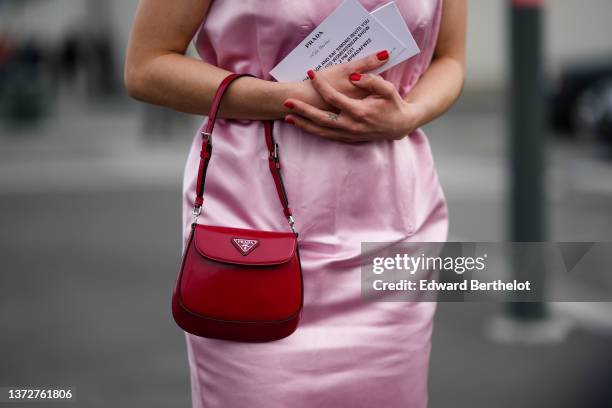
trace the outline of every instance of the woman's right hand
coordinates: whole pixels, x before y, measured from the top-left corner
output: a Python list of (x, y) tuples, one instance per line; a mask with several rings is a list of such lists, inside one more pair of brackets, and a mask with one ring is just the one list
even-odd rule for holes
[[(188, 113), (202, 115), (208, 114), (215, 93), (219, 85), (231, 72), (227, 70), (199, 60), (187, 57), (185, 53), (194, 36), (208, 12), (212, 0), (176, 0), (171, 2), (156, 0), (140, 0), (130, 38), (125, 66), (125, 85), (130, 95), (136, 99)], [(329, 108), (312, 86), (311, 81), (284, 83), (254, 78), (243, 78), (230, 88), (220, 108), (219, 118), (258, 120), (275, 120), (284, 118), (291, 110), (282, 105), (289, 98), (299, 99), (322, 109)], [(318, 71), (337, 89), (347, 95), (357, 98), (366, 96), (362, 90), (349, 82), (348, 77), (352, 72), (365, 72), (376, 68), (387, 62), (372, 56)]]
[[(327, 80), (335, 89), (349, 97), (357, 99), (362, 99), (369, 95), (367, 91), (354, 85), (349, 78), (352, 73), (366, 73), (384, 65), (389, 59), (389, 54), (386, 50), (359, 59), (325, 68), (316, 72), (316, 76), (321, 76)], [(310, 81), (304, 81), (296, 84), (289, 96), (291, 98), (298, 99), (321, 109), (328, 110), (335, 110), (335, 108), (327, 104), (313, 87)], [(312, 76), (307, 73), (309, 77)]]

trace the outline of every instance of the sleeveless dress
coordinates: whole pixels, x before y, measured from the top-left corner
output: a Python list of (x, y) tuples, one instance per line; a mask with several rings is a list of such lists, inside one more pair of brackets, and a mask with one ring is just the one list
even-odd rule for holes
[[(190, 371), (193, 408), (296, 408), (425, 407), (427, 403), (427, 383), (431, 332), (436, 303), (368, 302), (361, 300), (360, 257), (361, 241), (446, 241), (448, 228), (447, 209), (426, 135), (419, 129), (400, 141), (384, 141), (353, 145), (318, 138), (280, 120), (274, 123), (288, 198), (296, 219), (304, 279), (304, 310), (297, 332), (279, 341), (254, 344), (203, 338), (185, 333)], [(237, 73), (249, 73), (272, 81), (268, 72), (334, 9), (342, 0), (215, 0), (194, 41), (202, 60)], [(204, 208), (199, 223), (282, 231), (289, 231), (269, 170), (262, 123), (255, 121), (219, 121), (215, 125), (213, 154), (208, 168)], [(395, 84), (401, 95), (407, 94), (430, 64), (439, 29), (442, 0), (395, 0), (422, 52), (417, 56), (385, 72), (383, 77)], [(196, 134), (186, 163), (183, 190), (183, 248), (189, 233), (197, 173), (201, 137)], [(370, 12), (390, 0), (360, 0)]]

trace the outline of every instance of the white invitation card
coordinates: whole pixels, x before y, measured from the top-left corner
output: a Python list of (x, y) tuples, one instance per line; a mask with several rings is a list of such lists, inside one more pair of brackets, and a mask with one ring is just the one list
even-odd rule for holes
[(371, 72), (380, 73), (404, 61), (420, 52), (395, 3), (391, 2), (375, 10), (371, 14), (356, 0), (345, 0), (286, 57), (270, 71), (271, 75), (280, 82), (302, 81), (307, 79), (306, 70), (311, 69), (317, 70), (365, 56), (381, 50), (387, 50), (390, 54), (389, 61), (383, 66)]

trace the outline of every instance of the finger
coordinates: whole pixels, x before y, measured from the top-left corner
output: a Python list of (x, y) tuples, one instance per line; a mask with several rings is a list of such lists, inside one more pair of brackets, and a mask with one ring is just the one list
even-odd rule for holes
[(305, 118), (296, 115), (290, 114), (285, 117), (286, 122), (295, 126), (309, 133), (328, 139), (333, 139), (337, 140), (348, 141), (352, 139), (350, 135), (341, 130), (337, 129), (324, 127), (317, 124)]
[(349, 76), (349, 78), (354, 85), (365, 90), (366, 90), (372, 94), (380, 95), (386, 98), (391, 98), (397, 95), (399, 96), (394, 85), (390, 82), (383, 79), (380, 75), (372, 74), (364, 74), (354, 73)]
[(361, 110), (360, 101), (347, 96), (337, 90), (321, 75), (316, 75), (313, 70), (308, 70), (308, 76), (310, 77), (313, 88), (318, 92), (325, 102), (354, 117), (360, 117), (359, 114)]
[(365, 57), (347, 63), (347, 67), (348, 67), (354, 72), (362, 73), (371, 71), (380, 67), (387, 63), (391, 54), (387, 50), (383, 50), (376, 53), (371, 54)]
[(293, 112), (321, 126), (346, 130), (351, 130), (352, 121), (345, 115), (340, 114), (319, 109), (305, 102), (298, 100), (289, 99), (283, 104)]

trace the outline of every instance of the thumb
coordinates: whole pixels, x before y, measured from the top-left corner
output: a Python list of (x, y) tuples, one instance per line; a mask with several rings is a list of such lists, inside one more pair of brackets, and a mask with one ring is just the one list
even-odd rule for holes
[(382, 51), (372, 54), (349, 63), (349, 66), (352, 72), (364, 73), (365, 72), (371, 71), (384, 65), (389, 59), (390, 55), (387, 50), (382, 50)]
[(380, 75), (372, 74), (364, 74), (354, 73), (349, 76), (349, 78), (354, 85), (368, 91), (372, 94), (380, 95), (386, 98), (391, 98), (397, 94), (395, 87), (392, 83), (383, 79)]

